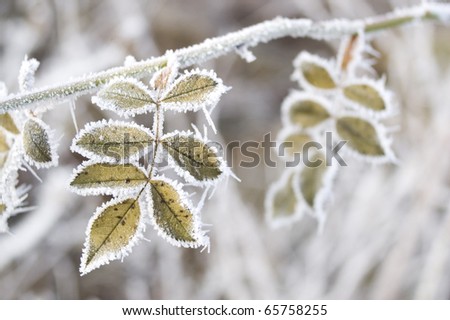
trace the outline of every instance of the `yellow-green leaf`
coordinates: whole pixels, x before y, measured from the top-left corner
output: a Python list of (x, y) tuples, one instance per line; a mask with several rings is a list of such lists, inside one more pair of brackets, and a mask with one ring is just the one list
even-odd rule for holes
[(139, 235), (139, 231), (141, 222), (141, 212), (139, 204), (137, 200), (133, 198), (129, 198), (124, 200), (119, 200), (113, 199), (102, 207), (100, 207), (90, 221), (87, 233), (87, 237), (80, 270), (83, 275), (96, 268), (113, 260), (123, 258), (131, 249)]
[(7, 152), (9, 149), (9, 145), (8, 145), (6, 136), (0, 129), (0, 152)]
[(19, 134), (20, 132), (17, 127), (14, 121), (9, 113), (4, 113), (6, 114), (0, 114), (0, 126), (1, 126), (10, 132), (14, 134)]
[(180, 191), (170, 183), (164, 180), (151, 180), (151, 194), (153, 205), (153, 219), (155, 226), (172, 244), (190, 247), (197, 247), (199, 244), (199, 236), (194, 214), (186, 203), (184, 197), (180, 195)]
[(312, 127), (322, 122), (330, 117), (330, 115), (326, 108), (316, 101), (309, 99), (302, 99), (296, 101), (292, 103), (289, 109), (289, 117), (292, 124), (298, 125), (302, 127)]
[(300, 66), (300, 71), (303, 75), (304, 79), (310, 84), (315, 87), (322, 89), (335, 89), (336, 85), (335, 81), (326, 68), (317, 63), (313, 61), (303, 61)]
[(294, 215), (296, 212), (297, 204), (298, 200), (293, 187), (293, 179), (294, 175), (292, 173), (289, 178), (283, 185), (279, 185), (279, 188), (275, 191), (273, 199), (272, 207), (273, 213), (273, 218), (288, 217)]
[(357, 104), (372, 110), (377, 111), (382, 111), (386, 109), (386, 105), (383, 98), (376, 88), (367, 84), (353, 84), (355, 85), (350, 85), (343, 88), (343, 92), (345, 97), (350, 100)]
[(0, 217), (6, 210), (6, 205), (2, 203), (0, 203)]
[(283, 139), (283, 144), (284, 142), (285, 149), (284, 149), (289, 156), (291, 156), (295, 153), (301, 153), (303, 150), (304, 146), (308, 143), (313, 141), (312, 137), (308, 134), (300, 131), (298, 132), (294, 132), (288, 135)]
[(380, 142), (378, 134), (373, 125), (369, 122), (360, 118), (351, 116), (346, 116), (338, 119), (336, 123), (336, 129), (341, 138), (348, 141), (348, 146), (360, 154), (368, 156), (384, 156), (385, 152)]
[(50, 142), (48, 127), (41, 120), (34, 118), (30, 118), (25, 122), (22, 134), (23, 145), (25, 154), (30, 162), (36, 165), (40, 165), (47, 166), (55, 161), (54, 156)]
[(136, 114), (152, 111), (155, 102), (144, 84), (132, 78), (128, 78), (124, 79), (120, 78), (112, 81), (97, 93), (91, 100), (102, 108), (114, 111), (120, 115), (128, 116), (132, 116)]
[(167, 151), (175, 162), (182, 173), (189, 181), (192, 177), (195, 181), (202, 182), (207, 182), (219, 178), (222, 173), (221, 165), (221, 161), (217, 154), (215, 149), (205, 144), (202, 140), (198, 139), (192, 134), (177, 134), (165, 138), (161, 141), (162, 145)]
[(122, 159), (128, 160), (136, 156), (142, 155), (142, 153), (150, 147), (154, 139), (149, 130), (144, 127), (131, 123), (112, 121), (108, 122), (104, 121), (88, 124), (85, 129), (81, 130), (75, 139), (72, 146), (72, 150), (77, 152), (87, 157), (92, 158), (100, 157), (118, 161)]
[(194, 70), (181, 76), (175, 80), (171, 87), (169, 87), (167, 91), (161, 98), (161, 102), (163, 103), (163, 107), (178, 111), (197, 110), (204, 106), (209, 104), (211, 105), (216, 103), (220, 97), (220, 95), (227, 90), (223, 85), (221, 80), (212, 72)]
[(82, 195), (110, 194), (115, 195), (127, 192), (131, 189), (136, 190), (145, 185), (147, 181), (147, 177), (144, 171), (132, 164), (93, 163), (93, 164), (82, 165), (80, 170), (76, 173), (70, 184), (70, 185), (74, 191)]
[(300, 189), (304, 199), (311, 208), (315, 208), (316, 198), (317, 195), (324, 185), (324, 176), (326, 172), (327, 168), (324, 155), (318, 151), (312, 158), (308, 160), (315, 166), (307, 166), (301, 171), (300, 178)]

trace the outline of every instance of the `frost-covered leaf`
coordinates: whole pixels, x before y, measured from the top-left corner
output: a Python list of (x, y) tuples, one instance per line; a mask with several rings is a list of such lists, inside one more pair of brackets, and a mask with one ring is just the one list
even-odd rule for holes
[(287, 127), (280, 131), (277, 140), (280, 146), (281, 156), (285, 156), (291, 160), (294, 154), (302, 154), (306, 149), (306, 145), (314, 142), (315, 141), (314, 137), (310, 133), (298, 128), (294, 127)]
[(299, 194), (296, 171), (291, 169), (284, 171), (280, 179), (271, 185), (267, 192), (265, 200), (266, 219), (273, 227), (277, 227), (288, 224), (301, 218), (302, 214), (302, 204), (299, 200)]
[(175, 170), (188, 181), (194, 183), (205, 183), (212, 182), (220, 178), (224, 171), (224, 164), (222, 158), (219, 157), (215, 148), (207, 144), (201, 139), (196, 137), (193, 133), (187, 132), (174, 132), (176, 133), (167, 135), (161, 140), (161, 144), (175, 163)]
[(366, 156), (380, 157), (386, 155), (378, 133), (373, 124), (366, 120), (353, 116), (346, 116), (337, 119), (336, 124), (336, 128), (337, 132), (341, 138), (348, 141), (348, 146), (357, 153)]
[(303, 197), (307, 203), (311, 208), (315, 207), (317, 195), (323, 186), (324, 182), (324, 176), (326, 172), (327, 168), (324, 155), (321, 153), (317, 153), (309, 161), (315, 164), (312, 166), (307, 166), (301, 171), (300, 176), (300, 189)]
[(1, 129), (0, 132), (0, 152), (7, 152), (9, 150), (9, 146), (7, 142), (7, 139), (5, 134)]
[(150, 82), (151, 87), (159, 91), (162, 91), (166, 89), (168, 85), (170, 85), (173, 81), (177, 75), (178, 71), (178, 63), (175, 61), (171, 61), (167, 66), (157, 71), (153, 76)]
[(111, 120), (107, 122), (104, 119), (103, 121), (90, 123), (82, 130), (77, 135), (72, 142), (71, 150), (77, 152), (86, 157), (95, 159), (96, 158), (110, 161), (127, 160), (138, 158), (147, 150), (149, 149), (154, 141), (154, 138), (150, 130), (137, 124)]
[(101, 207), (99, 207), (94, 215), (90, 220), (86, 233), (87, 236), (81, 260), (80, 272), (83, 275), (102, 265), (106, 264), (113, 260), (122, 259), (127, 255), (140, 237), (144, 226), (139, 201), (134, 198), (128, 198), (126, 199), (114, 199), (105, 204)]
[(299, 183), (301, 196), (306, 203), (308, 208), (307, 212), (311, 213), (319, 222), (319, 228), (322, 227), (326, 217), (324, 210), (324, 206), (329, 197), (333, 179), (336, 172), (336, 166), (327, 165), (325, 155), (319, 151), (309, 157), (308, 161), (299, 173)]
[(113, 80), (97, 93), (97, 95), (92, 98), (93, 103), (97, 104), (100, 108), (113, 111), (122, 116), (128, 117), (154, 110), (155, 106), (154, 100), (150, 92), (143, 83), (133, 78), (118, 78)]
[(158, 177), (150, 181), (149, 202), (153, 207), (152, 220), (155, 227), (164, 238), (170, 243), (177, 246), (190, 247), (198, 247), (207, 244), (207, 237), (203, 234), (199, 228), (199, 223), (196, 215), (193, 211), (192, 206), (188, 201), (187, 196), (176, 184), (162, 177)]
[(328, 101), (320, 97), (311, 94), (300, 92), (293, 92), (285, 98), (282, 104), (282, 114), (284, 125), (295, 125), (303, 128), (312, 127), (317, 125), (330, 118), (330, 107)]
[(301, 85), (307, 89), (312, 88), (327, 90), (336, 88), (336, 84), (335, 77), (333, 73), (333, 67), (330, 62), (317, 56), (310, 54), (306, 52), (302, 52), (294, 61), (295, 70), (293, 75), (293, 79), (299, 81), (300, 85)]
[(49, 167), (57, 164), (56, 145), (52, 140), (52, 136), (50, 128), (42, 121), (36, 118), (28, 118), (24, 124), (22, 132), (22, 141), (26, 160), (37, 167)]
[(88, 162), (79, 166), (72, 179), (70, 185), (73, 191), (81, 195), (90, 195), (107, 194), (111, 195), (128, 194), (138, 190), (146, 184), (147, 180), (147, 175), (143, 170), (132, 164), (93, 163), (92, 162)]
[(6, 114), (0, 114), (0, 126), (4, 128), (8, 131), (14, 134), (18, 134), (20, 133), (13, 119), (9, 113), (4, 113)]
[(354, 84), (343, 87), (343, 93), (345, 97), (358, 105), (371, 110), (380, 112), (386, 110), (386, 104), (384, 99), (382, 95), (377, 88), (369, 84), (364, 83), (360, 84)]
[(181, 112), (189, 111), (196, 111), (208, 106), (212, 106), (216, 104), (221, 96), (227, 89), (223, 84), (221, 79), (218, 78), (214, 72), (203, 70), (194, 70), (189, 72), (188, 72), (177, 78), (161, 97), (161, 103), (165, 109)]

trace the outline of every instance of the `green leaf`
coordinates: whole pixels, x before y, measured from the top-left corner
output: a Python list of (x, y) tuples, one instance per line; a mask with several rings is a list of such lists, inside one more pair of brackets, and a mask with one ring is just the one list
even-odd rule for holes
[(161, 97), (161, 101), (166, 109), (170, 109), (177, 111), (198, 110), (207, 105), (213, 105), (218, 101), (222, 93), (226, 91), (226, 89), (221, 80), (212, 72), (194, 70), (181, 76), (169, 87), (167, 92)]
[(386, 109), (386, 105), (384, 99), (376, 88), (367, 84), (353, 84), (355, 85), (350, 85), (343, 88), (343, 92), (345, 97), (350, 100), (357, 104), (372, 110), (377, 111), (382, 111)]
[(305, 128), (314, 126), (322, 122), (330, 117), (330, 115), (326, 108), (318, 102), (311, 99), (300, 99), (291, 103), (289, 110), (289, 118), (292, 124), (298, 125)]
[(169, 242), (175, 245), (189, 247), (197, 247), (201, 244), (201, 235), (198, 230), (198, 224), (195, 217), (186, 201), (185, 196), (181, 194), (181, 190), (165, 180), (155, 179), (151, 181), (151, 195), (153, 206), (153, 221), (155, 226)]
[(302, 217), (303, 213), (301, 202), (299, 202), (299, 194), (297, 184), (297, 170), (291, 169), (284, 170), (284, 171), (280, 179), (278, 180), (269, 187), (265, 200), (266, 218), (273, 227), (279, 227), (290, 223)]
[(46, 124), (40, 120), (36, 118), (30, 118), (25, 122), (22, 134), (23, 146), (25, 151), (26, 159), (33, 164), (39, 167), (40, 166), (47, 167), (54, 164), (56, 160), (56, 156), (54, 152), (50, 143), (50, 137), (49, 130), (50, 130)]
[(112, 260), (124, 258), (131, 249), (140, 235), (140, 229), (142, 229), (141, 212), (137, 199), (131, 198), (123, 200), (118, 200), (114, 199), (99, 208), (90, 221), (87, 231), (87, 237), (81, 263), (80, 271), (83, 275), (100, 266), (107, 263)]
[(285, 146), (285, 150), (287, 154), (291, 156), (295, 153), (300, 153), (302, 152), (305, 145), (313, 141), (312, 137), (308, 134), (301, 131), (297, 131), (299, 132), (294, 132), (286, 136), (283, 140), (283, 142)]
[(112, 81), (97, 93), (98, 94), (92, 98), (92, 101), (104, 109), (111, 110), (120, 115), (127, 116), (131, 116), (153, 110), (155, 102), (144, 84), (132, 78), (119, 78)]
[(323, 153), (318, 152), (308, 160), (315, 164), (312, 166), (307, 166), (301, 171), (300, 176), (300, 189), (304, 199), (311, 208), (315, 209), (316, 199), (317, 195), (324, 186), (324, 177), (327, 170), (326, 162)]
[(14, 121), (9, 113), (4, 113), (6, 114), (0, 114), (0, 126), (1, 126), (10, 132), (14, 134), (19, 134), (20, 132), (17, 127)]
[(111, 121), (107, 121), (97, 122), (88, 124), (77, 136), (74, 140), (71, 149), (81, 154), (86, 157), (92, 158), (101, 157), (101, 159), (105, 159), (117, 161), (124, 159), (128, 160), (131, 158), (138, 157), (151, 146), (154, 141), (153, 134), (146, 128), (136, 124), (109, 120)]
[(6, 136), (0, 129), (0, 152), (6, 152), (10, 149), (8, 144), (7, 141)]
[(75, 174), (70, 184), (73, 190), (79, 194), (84, 195), (89, 195), (106, 194), (115, 195), (130, 191), (131, 190), (137, 190), (145, 185), (147, 181), (147, 177), (144, 171), (132, 164), (91, 163), (88, 162), (86, 165), (81, 165), (79, 170)]
[(216, 153), (216, 150), (199, 139), (195, 137), (192, 133), (177, 133), (177, 134), (163, 138), (161, 141), (163, 148), (167, 151), (178, 167), (176, 168), (178, 173), (185, 177), (190, 182), (196, 181), (205, 183), (219, 178), (223, 172), (221, 168), (223, 163)]
[(6, 205), (2, 203), (0, 203), (0, 217), (6, 210)]
[(315, 87), (322, 89), (332, 89), (336, 88), (335, 82), (330, 74), (326, 68), (312, 61), (304, 61), (300, 66), (304, 79), (310, 84)]
[(346, 116), (338, 119), (336, 123), (336, 129), (341, 138), (348, 141), (348, 146), (355, 151), (360, 154), (368, 156), (385, 156), (385, 151), (381, 144), (377, 131), (371, 123), (358, 117)]

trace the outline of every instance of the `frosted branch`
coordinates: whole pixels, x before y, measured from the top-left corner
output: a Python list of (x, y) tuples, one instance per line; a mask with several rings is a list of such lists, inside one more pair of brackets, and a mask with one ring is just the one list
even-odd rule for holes
[[(182, 68), (205, 62), (242, 49), (247, 50), (260, 44), (286, 37), (307, 37), (319, 40), (333, 39), (363, 31), (370, 33), (412, 23), (416, 21), (431, 20), (446, 23), (450, 22), (450, 4), (425, 3), (424, 4), (392, 12), (381, 16), (359, 20), (348, 20), (340, 19), (318, 22), (306, 19), (299, 19), (277, 18), (248, 27), (236, 32), (230, 33), (224, 36), (208, 39), (200, 44), (170, 52), (176, 57)], [(39, 104), (60, 102), (75, 98), (82, 95), (94, 92), (116, 77), (132, 77), (139, 78), (150, 75), (167, 64), (168, 54), (161, 57), (153, 58), (81, 77), (65, 83), (33, 90), (25, 93), (9, 95), (4, 101), (0, 102), (0, 113), (15, 110), (28, 108)]]

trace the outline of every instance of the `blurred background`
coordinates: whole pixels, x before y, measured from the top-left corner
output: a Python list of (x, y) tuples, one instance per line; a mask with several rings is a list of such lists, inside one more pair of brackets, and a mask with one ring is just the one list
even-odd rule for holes
[[(44, 119), (55, 131), (60, 140), (60, 167), (37, 171), (45, 183), (40, 183), (29, 173), (21, 173), (21, 182), (33, 185), (27, 203), (36, 210), (19, 215), (10, 221), (11, 234), (0, 234), (0, 298), (6, 299), (450, 299), (450, 77), (450, 28), (429, 24), (419, 25), (382, 32), (374, 36), (372, 44), (381, 54), (375, 68), (380, 75), (386, 75), (388, 87), (396, 93), (401, 112), (391, 123), (398, 128), (394, 133), (394, 148), (401, 165), (372, 166), (348, 159), (349, 166), (339, 170), (323, 234), (318, 235), (316, 222), (308, 217), (284, 229), (272, 230), (265, 224), (263, 206), (266, 189), (283, 170), (260, 166), (249, 169), (237, 167), (242, 155), (235, 152), (228, 160), (242, 182), (231, 181), (220, 185), (214, 197), (206, 203), (202, 213), (204, 223), (210, 224), (211, 252), (173, 247), (162, 239), (149, 227), (144, 235), (150, 242), (142, 241), (122, 263), (117, 260), (80, 278), (78, 268), (88, 220), (103, 199), (99, 197), (81, 197), (69, 192), (67, 184), (73, 170), (83, 159), (70, 152), (69, 147), (75, 132), (67, 103), (44, 115)], [(168, 49), (177, 49), (278, 16), (305, 17), (315, 20), (335, 18), (360, 18), (390, 11), (395, 7), (417, 4), (420, 0), (321, 0), (139, 1), (1, 0), (0, 5), (0, 79), (7, 84), (10, 92), (16, 92), (18, 71), (25, 54), (42, 62), (37, 74), (36, 86), (58, 83), (72, 77), (121, 65), (128, 54), (139, 60), (161, 55)], [(223, 142), (255, 140), (260, 142), (266, 133), (276, 134), (280, 128), (280, 103), (295, 84), (289, 80), (293, 59), (302, 49), (328, 58), (335, 56), (338, 42), (320, 42), (307, 39), (283, 39), (259, 46), (253, 51), (258, 59), (250, 65), (234, 54), (206, 63), (200, 67), (214, 69), (232, 90), (225, 94), (213, 114), (220, 134), (215, 136), (210, 132), (210, 139)], [(94, 107), (88, 96), (77, 99), (76, 111), (79, 127), (91, 121), (115, 116)], [(203, 124), (203, 115), (190, 115), (169, 118), (166, 129), (187, 129), (191, 122)], [(149, 121), (144, 116), (137, 121)]]

